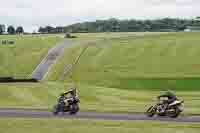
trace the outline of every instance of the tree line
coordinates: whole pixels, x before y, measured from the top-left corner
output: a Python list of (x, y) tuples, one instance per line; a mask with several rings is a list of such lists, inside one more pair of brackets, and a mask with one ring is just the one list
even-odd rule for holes
[(23, 34), (24, 32), (24, 28), (21, 26), (19, 26), (16, 28), (13, 26), (12, 25), (7, 27), (7, 28), (6, 30), (6, 26), (2, 24), (0, 24), (0, 34), (3, 34), (7, 32), (7, 34), (12, 34), (10, 35), (17, 34)]
[(165, 31), (163, 32), (178, 31), (182, 31), (186, 29), (187, 29), (188, 26), (200, 26), (200, 21), (198, 21), (195, 19), (186, 19), (166, 18), (154, 20), (137, 20), (133, 19), (127, 20), (121, 20), (113, 18), (105, 20), (98, 20), (91, 22), (86, 22), (73, 24), (68, 26), (58, 27), (50, 27), (52, 26), (40, 27), (38, 31), (38, 32), (43, 33), (59, 33), (70, 32), (74, 33), (83, 32), (128, 32), (148, 32), (146, 31), (153, 32), (160, 32)]
[[(88, 22), (78, 23), (67, 26), (59, 26), (55, 27), (51, 26), (39, 27), (38, 32), (47, 34), (52, 33), (66, 33), (73, 32), (71, 33), (94, 32), (149, 32), (159, 32), (182, 31), (186, 29), (190, 26), (196, 27), (200, 27), (200, 17), (195, 18), (197, 19), (185, 19), (171, 18), (167, 18), (152, 20), (138, 20), (134, 19), (126, 20), (122, 20), (114, 18), (109, 19), (105, 20), (99, 20)], [(0, 24), (0, 34), (4, 34), (6, 32), (9, 34), (20, 34), (24, 33), (24, 30), (22, 26), (18, 26), (15, 30), (15, 26), (8, 26), (6, 29), (5, 25)]]

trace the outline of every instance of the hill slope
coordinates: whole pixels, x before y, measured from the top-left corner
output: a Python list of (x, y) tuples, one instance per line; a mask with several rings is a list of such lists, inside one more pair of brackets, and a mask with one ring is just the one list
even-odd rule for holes
[[(178, 83), (180, 88), (184, 87), (188, 90), (188, 87), (193, 87), (199, 82), (199, 78), (195, 79), (192, 78), (200, 77), (200, 70), (199, 68), (200, 64), (199, 60), (200, 56), (200, 44), (199, 46), (200, 38), (199, 39), (200, 33), (178, 33), (156, 34), (146, 34), (138, 36), (134, 36), (134, 33), (125, 35), (124, 36), (124, 32), (120, 38), (120, 33), (114, 37), (101, 34), (99, 35), (97, 33), (95, 37), (94, 34), (77, 34), (81, 37), (83, 36), (90, 41), (95, 40), (94, 44), (89, 47), (80, 59), (73, 71), (73, 79), (79, 82), (89, 84), (100, 86), (105, 86), (119, 88), (143, 88), (148, 87), (152, 88), (157, 87), (155, 88), (170, 87), (176, 87)], [(66, 49), (65, 54), (60, 60), (60, 62), (52, 67), (51, 71), (48, 76), (48, 80), (60, 80), (63, 74), (66, 65), (74, 62), (86, 45), (78, 45), (72, 48)], [(68, 81), (71, 77), (70, 75), (66, 75), (64, 79)], [(188, 77), (192, 79), (186, 81), (184, 78), (188, 78)], [(101, 41), (96, 40), (100, 36), (101, 36)], [(185, 86), (184, 82), (188, 82), (188, 86)], [(165, 84), (171, 82), (172, 84), (167, 85)], [(157, 80), (151, 80), (155, 78)]]
[(49, 48), (50, 48), (54, 45), (59, 41), (61, 41), (60, 37), (44, 35), (38, 36), (34, 35), (36, 36), (0, 36), (0, 42), (1, 44), (1, 40), (13, 40), (17, 43), (13, 46), (10, 46), (0, 45), (0, 76), (10, 76), (25, 77), (30, 76), (35, 67), (39, 64), (42, 59), (46, 54)]

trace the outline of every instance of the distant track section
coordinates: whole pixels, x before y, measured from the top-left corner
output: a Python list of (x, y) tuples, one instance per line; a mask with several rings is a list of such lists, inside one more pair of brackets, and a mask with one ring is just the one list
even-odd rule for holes
[(57, 58), (64, 53), (64, 49), (66, 46), (70, 46), (72, 44), (70, 40), (66, 39), (65, 40), (60, 43), (59, 43), (54, 47), (49, 50), (47, 55), (46, 56), (36, 68), (33, 72), (32, 75), (32, 79), (41, 80), (42, 80), (45, 75), (48, 71), (49, 67), (53, 64), (54, 64)]

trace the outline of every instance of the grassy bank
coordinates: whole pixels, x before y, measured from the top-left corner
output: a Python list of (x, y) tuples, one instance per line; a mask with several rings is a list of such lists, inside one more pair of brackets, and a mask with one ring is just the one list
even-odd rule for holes
[[(76, 34), (77, 38), (73, 40), (75, 45), (65, 50), (65, 54), (54, 64), (45, 79), (41, 83), (31, 84), (0, 84), (0, 103), (1, 107), (13, 107), (40, 108), (51, 109), (60, 93), (66, 90), (67, 83), (71, 82), (73, 78), (77, 82), (81, 101), (81, 111), (135, 112), (144, 112), (145, 110), (153, 101), (152, 99), (159, 95), (160, 90), (169, 89), (175, 90), (178, 96), (185, 100), (186, 109), (184, 113), (189, 114), (199, 114), (200, 110), (200, 105), (199, 101), (200, 93), (199, 89), (200, 83), (200, 70), (198, 66), (198, 61), (200, 56), (199, 37), (200, 33), (179, 33), (151, 34), (119, 33), (103, 33), (99, 34)], [(23, 73), (30, 73), (33, 67), (42, 56), (38, 55), (46, 53), (48, 47), (53, 45), (51, 36), (39, 37), (32, 37), (26, 36), (21, 40), (22, 42), (16, 45), (17, 54), (22, 56), (16, 56), (16, 61), (21, 65), (12, 66), (19, 74), (23, 69)], [(66, 66), (74, 62), (84, 48), (88, 41), (94, 41), (81, 58), (77, 65), (73, 68), (73, 73), (63, 76)], [(34, 41), (29, 46), (22, 40), (26, 40), (30, 43), (32, 39), (38, 39), (45, 44), (43, 45), (38, 45)], [(22, 49), (28, 49), (25, 55), (22, 53)], [(12, 70), (8, 68), (8, 73)], [(46, 41), (50, 39), (52, 41)]]
[(0, 45), (0, 76), (8, 76), (25, 77), (29, 77), (32, 72), (36, 66), (37, 66), (47, 53), (49, 48), (53, 47), (56, 43), (62, 40), (62, 38), (58, 36), (46, 35), (28, 35), (20, 36), (22, 35), (5, 36), (1, 35), (3, 36), (0, 36), (0, 44), (2, 40), (11, 40), (15, 41), (15, 45), (10, 46), (6, 45)]
[[(200, 73), (199, 64), (200, 52), (199, 37), (200, 33), (177, 33), (155, 34), (134, 35), (129, 33), (120, 35), (121, 34), (114, 34), (118, 37), (107, 36), (105, 32), (104, 34), (80, 34), (84, 37), (90, 39), (91, 41), (101, 37), (102, 39), (104, 36), (104, 40), (98, 41), (98, 40), (89, 47), (83, 55), (71, 74), (64, 77), (64, 81), (69, 81), (72, 75), (75, 81), (86, 84), (116, 88), (125, 88), (130, 89), (134, 88), (145, 89), (161, 88), (188, 89), (198, 89)], [(73, 47), (66, 49), (65, 54), (63, 57), (59, 59), (58, 63), (53, 66), (47, 77), (47, 80), (56, 81), (60, 80), (67, 64), (72, 64), (80, 54), (85, 47), (85, 45), (77, 45)]]
[[(156, 102), (156, 96), (159, 96), (160, 90), (128, 90), (113, 88), (84, 85), (77, 85), (81, 101), (81, 110), (84, 111), (112, 112), (138, 112), (143, 113), (147, 108), (147, 107)], [(67, 84), (50, 82), (46, 83), (26, 84), (0, 84), (0, 107), (21, 108), (32, 108), (47, 109), (51, 110), (51, 109), (56, 102), (58, 97), (60, 93), (66, 91)], [(199, 91), (176, 91), (178, 97), (185, 100), (185, 109), (184, 114), (199, 114), (200, 110), (200, 105), (199, 101), (200, 93)]]
[(141, 121), (114, 121), (92, 120), (81, 120), (53, 119), (35, 119), (11, 118), (1, 118), (0, 121), (0, 132), (13, 133), (13, 132), (18, 133), (27, 133), (27, 131), (30, 133), (34, 133), (38, 132), (45, 133), (63, 133), (67, 132), (74, 133), (87, 132), (100, 133), (105, 132), (103, 133), (108, 133), (112, 132), (117, 133), (128, 133), (132, 132), (137, 133), (161, 133), (159, 132), (166, 133), (172, 132), (179, 133), (184, 133), (188, 132), (193, 133), (199, 133), (200, 128), (200, 124), (188, 123), (175, 123), (163, 122)]

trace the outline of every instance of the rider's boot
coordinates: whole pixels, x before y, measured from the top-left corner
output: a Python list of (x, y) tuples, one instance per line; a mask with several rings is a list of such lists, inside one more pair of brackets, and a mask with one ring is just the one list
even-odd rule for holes
[(161, 113), (164, 113), (167, 108), (168, 104), (163, 104), (161, 111)]

